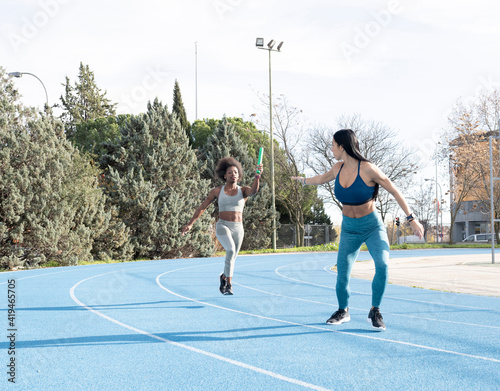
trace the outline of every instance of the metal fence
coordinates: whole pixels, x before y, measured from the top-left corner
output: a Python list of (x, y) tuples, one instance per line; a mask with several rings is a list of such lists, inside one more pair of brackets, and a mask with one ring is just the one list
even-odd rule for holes
[[(335, 241), (337, 234), (334, 228), (331, 225), (324, 224), (320, 225), (305, 225), (304, 228), (305, 233), (304, 236), (304, 246), (312, 246), (326, 244)], [(277, 237), (276, 244), (277, 248), (292, 248), (297, 246), (297, 226), (293, 224), (281, 224), (277, 231)]]

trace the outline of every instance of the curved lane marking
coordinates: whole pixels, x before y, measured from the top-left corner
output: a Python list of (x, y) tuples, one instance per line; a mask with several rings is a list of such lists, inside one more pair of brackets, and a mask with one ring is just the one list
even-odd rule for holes
[(283, 320), (233, 309), (202, 301), (179, 294), (172, 291), (161, 284), (159, 280), (164, 275), (175, 272), (180, 269), (172, 270), (161, 274), (157, 276), (156, 281), (160, 288), (173, 295), (196, 303), (228, 311), (258, 318), (296, 326), (304, 327), (322, 331), (334, 332), (353, 336), (363, 338), (392, 343), (444, 353), (465, 357), (500, 363), (500, 359), (498, 359), (459, 352), (422, 345), (407, 342), (388, 339), (376, 337), (338, 330), (333, 330), (330, 328), (321, 327)]
[[(251, 365), (196, 348), (164, 338), (124, 323), (108, 316), (99, 311), (96, 310), (80, 301), (75, 295), (75, 289), (81, 284), (91, 279), (113, 273), (111, 272), (90, 277), (80, 281), (70, 289), (70, 295), (74, 302), (91, 312), (113, 323), (132, 331), (162, 342), (200, 354), (231, 364), (268, 376), (310, 389), (320, 391), (332, 391), (332, 390), (312, 384), (296, 379), (291, 378)], [(176, 269), (175, 271), (197, 267), (199, 265)]]
[[(419, 300), (407, 299), (399, 297), (390, 296), (384, 295), (384, 298), (387, 298), (405, 301), (443, 306), (463, 308), (479, 310), (493, 311), (497, 311), (496, 309), (488, 308), (484, 308), (473, 306), (467, 306), (455, 304), (442, 303), (425, 301)], [(307, 262), (311, 261), (302, 261), (286, 265), (283, 265), (275, 269), (275, 273), (285, 279), (286, 279), (304, 284), (326, 288), (331, 290), (335, 290), (335, 288), (331, 286), (327, 286), (306, 281), (286, 276), (277, 271), (285, 267)], [(371, 296), (371, 293), (368, 293), (356, 291), (352, 291), (350, 292), (362, 295), (367, 295)], [(333, 266), (326, 266), (322, 269), (331, 274), (337, 274), (330, 270), (326, 269)]]
[[(384, 312), (384, 314), (389, 314), (394, 316), (415, 319), (423, 320), (432, 321), (440, 323), (448, 323), (468, 326), (490, 328), (496, 329), (500, 329), (500, 327), (496, 326), (469, 323), (452, 321), (433, 318), (429, 318), (418, 316), (414, 316), (402, 314), (397, 314), (388, 312)], [(317, 304), (334, 307), (337, 307), (337, 305), (325, 302), (318, 301), (289, 296), (267, 291), (265, 291), (245, 285), (238, 283), (233, 284), (247, 289), (270, 295), (289, 299)], [(353, 307), (348, 307), (360, 311), (369, 312), (369, 310)]]
[[(387, 298), (405, 301), (412, 302), (427, 304), (451, 307), (455, 307), (462, 308), (479, 310), (490, 311), (498, 312), (498, 310), (493, 308), (485, 308), (474, 306), (468, 306), (455, 304), (445, 303), (432, 302), (420, 300), (409, 299), (398, 297), (384, 295), (385, 298)], [(327, 266), (323, 269), (327, 272), (334, 275), (338, 274), (333, 271), (326, 269), (334, 266)], [(401, 287), (412, 288), (403, 285), (391, 284), (392, 285), (403, 286)], [(458, 293), (445, 292), (443, 293), (460, 294)], [(353, 292), (360, 294), (365, 294), (367, 293)], [(429, 291), (429, 289), (423, 289)], [(417, 289), (416, 287), (412, 289)], [(363, 279), (361, 280), (368, 281)]]

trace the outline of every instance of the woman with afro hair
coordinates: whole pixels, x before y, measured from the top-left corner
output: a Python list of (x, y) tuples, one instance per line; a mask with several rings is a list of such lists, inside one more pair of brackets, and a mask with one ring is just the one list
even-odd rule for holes
[(220, 276), (220, 292), (225, 295), (233, 295), (232, 286), (232, 279), (234, 268), (235, 260), (242, 244), (244, 235), (242, 218), (244, 205), (248, 197), (255, 195), (259, 189), (260, 173), (262, 173), (263, 166), (259, 164), (256, 168), (257, 172), (251, 187), (241, 187), (237, 184), (243, 179), (243, 170), (241, 164), (235, 159), (231, 157), (227, 157), (219, 160), (216, 170), (217, 177), (226, 182), (223, 186), (217, 187), (211, 190), (206, 198), (197, 209), (189, 222), (181, 230), (183, 236), (189, 232), (195, 222), (213, 201), (218, 200), (219, 214), (219, 219), (216, 224), (216, 234), (217, 238), (226, 251), (224, 271)]

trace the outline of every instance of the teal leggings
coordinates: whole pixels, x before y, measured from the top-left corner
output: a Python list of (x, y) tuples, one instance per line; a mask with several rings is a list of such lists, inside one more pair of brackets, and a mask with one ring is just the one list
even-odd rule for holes
[(388, 274), (389, 244), (386, 229), (377, 213), (375, 212), (360, 218), (352, 218), (343, 216), (337, 262), (337, 269), (338, 273), (337, 277), (336, 292), (340, 310), (348, 307), (350, 295), (349, 281), (352, 267), (359, 253), (360, 247), (365, 242), (375, 263), (375, 275), (372, 282), (372, 306), (379, 307), (387, 284)]

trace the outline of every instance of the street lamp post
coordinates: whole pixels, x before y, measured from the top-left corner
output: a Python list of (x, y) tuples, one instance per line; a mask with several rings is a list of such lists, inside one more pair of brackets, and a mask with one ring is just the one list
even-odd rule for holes
[[(440, 209), (440, 199), (442, 200), (442, 196), (443, 196), (441, 185), (437, 182), (437, 180), (430, 178), (426, 178), (423, 180), (428, 181), (434, 181), (436, 184), (436, 241), (439, 241), (439, 214), (441, 214), (441, 233), (443, 232), (442, 221), (442, 206)], [(438, 200), (438, 196), (437, 189), (439, 185), (440, 198)]]
[[(438, 189), (438, 185), (439, 185), (441, 197), (442, 200), (442, 192), (441, 187), (437, 181), (438, 177), (438, 145), (441, 145), (441, 142), (438, 141), (436, 144), (435, 159), (435, 178), (434, 182), (436, 183), (436, 242), (440, 241), (439, 240), (439, 208)], [(442, 224), (442, 211), (441, 213), (441, 226)], [(427, 181), (433, 179), (424, 179)], [(442, 226), (441, 228), (441, 234), (442, 232)]]
[(44, 84), (40, 78), (33, 74), (28, 72), (11, 72), (7, 74), (12, 77), (20, 78), (23, 76), (21, 75), (27, 74), (32, 76), (39, 80), (43, 87), (45, 92), (46, 97), (46, 101), (45, 108), (48, 109), (49, 105), (48, 96), (47, 91)]
[(256, 38), (256, 47), (259, 49), (268, 50), (269, 54), (269, 95), (270, 129), (270, 154), (271, 160), (270, 164), (271, 178), (272, 206), (273, 215), (272, 230), (272, 246), (275, 251), (276, 247), (276, 220), (275, 216), (276, 212), (275, 201), (275, 192), (274, 169), (274, 159), (273, 136), (273, 127), (272, 104), (272, 99), (271, 56), (272, 51), (280, 52), (283, 42), (278, 45), (276, 49), (273, 49), (276, 41), (272, 40), (267, 44), (267, 49), (264, 45), (264, 38)]

